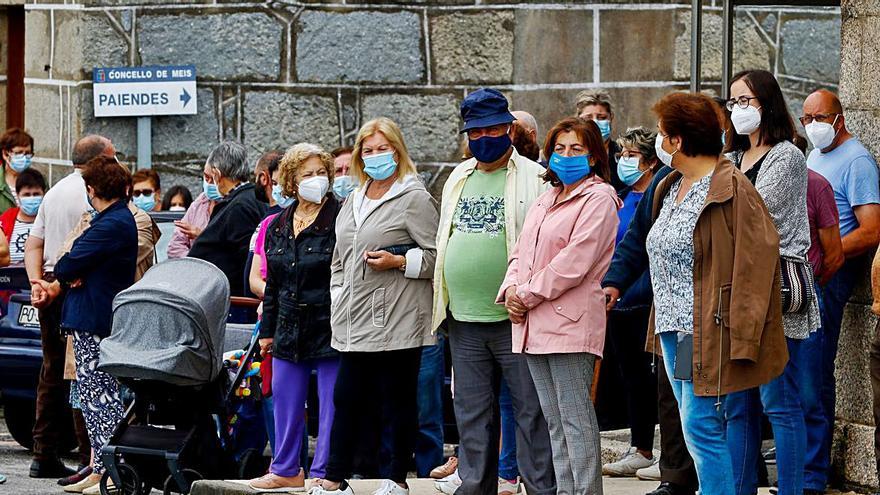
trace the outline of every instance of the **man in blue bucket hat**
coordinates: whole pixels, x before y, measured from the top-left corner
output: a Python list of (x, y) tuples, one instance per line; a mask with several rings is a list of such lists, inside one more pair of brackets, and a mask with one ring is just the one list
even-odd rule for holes
[[(509, 111), (507, 99), (496, 89), (479, 89), (469, 94), (461, 104), (462, 132), (467, 134), (468, 146), (473, 157), (457, 166), (448, 179), (443, 189), (435, 271), (433, 328), (438, 328), (446, 321), (454, 371), (454, 405), (460, 438), (458, 476), (436, 483), (441, 492), (462, 495), (496, 495), (499, 442), (497, 414), (500, 378), (508, 384), (516, 413), (517, 459), (523, 483), (530, 495), (556, 494), (549, 435), (532, 379), (523, 355), (512, 353), (511, 323), (504, 306), (495, 304), (497, 292), (504, 278), (509, 254), (513, 249), (529, 207), (547, 188), (542, 178), (544, 167), (518, 154), (511, 141), (510, 130), (515, 117)], [(518, 484), (511, 492), (519, 492)]]

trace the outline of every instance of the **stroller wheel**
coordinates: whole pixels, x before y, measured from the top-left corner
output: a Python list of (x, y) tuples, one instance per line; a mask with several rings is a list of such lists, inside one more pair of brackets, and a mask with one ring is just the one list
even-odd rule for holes
[(142, 485), (139, 477), (137, 473), (132, 467), (125, 464), (117, 464), (117, 471), (121, 481), (120, 486), (108, 486), (111, 482), (110, 473), (105, 471), (101, 478), (99, 486), (101, 495), (142, 495)]
[(186, 481), (186, 485), (185, 490), (181, 491), (179, 486), (173, 476), (169, 475), (164, 484), (163, 495), (184, 494), (189, 494), (191, 485), (196, 481), (203, 479), (203, 477), (199, 472), (192, 469), (181, 469), (180, 473)]

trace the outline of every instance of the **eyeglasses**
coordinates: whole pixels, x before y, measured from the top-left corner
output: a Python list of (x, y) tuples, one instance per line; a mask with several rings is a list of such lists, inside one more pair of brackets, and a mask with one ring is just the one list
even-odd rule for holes
[(508, 133), (510, 129), (509, 125), (505, 126), (496, 126), (485, 128), (477, 128), (466, 131), (468, 138), (474, 140), (478, 139), (485, 136), (494, 137), (498, 137)]
[(836, 114), (823, 114), (805, 115), (799, 118), (799, 121), (805, 126), (814, 122), (815, 121), (822, 122), (826, 122), (833, 117), (834, 121), (828, 123), (832, 123), (832, 125), (835, 123), (836, 119), (839, 114), (835, 113)]
[(743, 110), (749, 106), (751, 100), (757, 100), (757, 97), (741, 96), (737, 98), (732, 98), (726, 102), (726, 106), (727, 110), (732, 112), (735, 105), (739, 106)]
[(154, 191), (153, 189), (137, 189), (133, 190), (133, 197), (144, 196), (149, 196), (153, 195)]
[(618, 162), (620, 158), (639, 157), (643, 156), (642, 152), (637, 151), (633, 151), (627, 150), (626, 151), (620, 152), (615, 154), (615, 158)]

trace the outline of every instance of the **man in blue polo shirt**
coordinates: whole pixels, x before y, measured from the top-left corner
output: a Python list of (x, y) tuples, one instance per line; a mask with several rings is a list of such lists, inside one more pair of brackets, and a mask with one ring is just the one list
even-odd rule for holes
[(822, 365), (823, 369), (822, 402), (827, 423), (818, 435), (808, 426), (808, 445), (812, 446), (807, 453), (803, 493), (824, 493), (830, 461), (830, 450), (835, 412), (835, 391), (834, 368), (844, 308), (860, 275), (864, 273), (863, 255), (876, 247), (880, 238), (880, 175), (874, 158), (857, 139), (848, 132), (841, 104), (835, 93), (825, 90), (817, 90), (804, 101), (802, 119), (808, 138), (815, 148), (808, 157), (808, 167), (823, 176), (832, 186), (839, 214), (839, 228), (846, 262), (825, 286), (819, 286), (820, 308), (822, 312), (823, 350)]

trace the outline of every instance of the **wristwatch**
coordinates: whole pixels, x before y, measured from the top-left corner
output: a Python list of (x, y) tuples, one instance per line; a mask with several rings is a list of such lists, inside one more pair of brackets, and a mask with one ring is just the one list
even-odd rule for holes
[(401, 255), (403, 256), (403, 263), (399, 268), (399, 270), (402, 272), (406, 272), (407, 260), (405, 255)]

